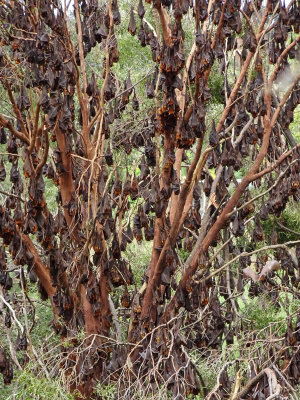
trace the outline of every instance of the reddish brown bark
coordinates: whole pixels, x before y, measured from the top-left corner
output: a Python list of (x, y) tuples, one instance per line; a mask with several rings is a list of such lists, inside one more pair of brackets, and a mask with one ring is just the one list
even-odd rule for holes
[(66, 140), (65, 136), (57, 126), (56, 128), (56, 135), (58, 147), (60, 151), (61, 155), (64, 172), (59, 175), (59, 185), (61, 190), (62, 202), (65, 217), (70, 230), (70, 236), (76, 238), (77, 234), (76, 221), (74, 221), (68, 211), (68, 205), (70, 201), (75, 190), (72, 175), (72, 171), (71, 154), (66, 153)]
[(1, 115), (0, 116), (0, 123), (3, 127), (7, 128), (12, 132), (14, 136), (18, 138), (23, 142), (29, 145), (30, 143), (28, 137), (21, 132), (14, 128), (14, 127), (11, 121), (9, 121)]
[(43, 264), (34, 245), (28, 236), (24, 234), (20, 233), (21, 235), (22, 240), (26, 245), (34, 257), (34, 264), (33, 269), (39, 279), (41, 283), (41, 284), (47, 293), (50, 299), (56, 292), (56, 288), (51, 284), (51, 280), (50, 273), (48, 267)]
[[(67, 206), (72, 197), (74, 190), (74, 184), (72, 176), (72, 169), (71, 154), (66, 153), (66, 140), (64, 135), (57, 127), (56, 132), (57, 143), (59, 148), (61, 152), (62, 161), (65, 172), (62, 173), (59, 177), (59, 184), (60, 186), (65, 218), (69, 228), (70, 235), (75, 241), (75, 243), (81, 243), (77, 233), (76, 220), (69, 214)], [(93, 312), (92, 307), (86, 296), (86, 289), (84, 285), (80, 285), (79, 291), (78, 293), (81, 298), (81, 302), (83, 309), (85, 324), (85, 328), (87, 335), (92, 334), (99, 333), (101, 329), (100, 328), (99, 321), (94, 316)]]
[[(234, 193), (229, 200), (220, 215), (207, 233), (201, 245), (197, 250), (191, 263), (184, 273), (179, 284), (179, 287), (185, 289), (187, 284), (197, 269), (198, 265), (198, 260), (200, 253), (205, 253), (218, 233), (224, 225), (228, 217), (228, 215), (234, 208), (251, 181), (253, 181), (254, 176), (257, 172), (265, 157), (268, 149), (271, 132), (271, 124), (270, 120), (271, 106), (271, 98), (270, 94), (267, 90), (265, 94), (265, 99), (268, 111), (264, 123), (265, 128), (263, 142), (259, 153), (252, 166), (242, 181), (237, 187)], [(163, 321), (169, 318), (170, 313), (174, 309), (176, 300), (176, 292), (162, 317)]]
[(157, 9), (160, 19), (163, 35), (164, 40), (167, 45), (171, 45), (171, 30), (169, 26), (170, 21), (166, 9), (162, 6), (161, 6), (157, 8)]
[(169, 248), (174, 246), (177, 238), (178, 233), (182, 226), (178, 225), (189, 193), (192, 189), (192, 178), (201, 154), (202, 144), (202, 140), (200, 139), (197, 144), (197, 147), (195, 157), (189, 169), (184, 183), (182, 186), (179, 196), (176, 210), (169, 234), (167, 239), (162, 249), (156, 264), (153, 262), (151, 270), (153, 271), (149, 279), (147, 286), (146, 291), (143, 302), (141, 316), (142, 320), (146, 318), (149, 313), (149, 310), (151, 306), (154, 293), (154, 291), (158, 286), (160, 282), (160, 277), (163, 271), (164, 267), (164, 263), (166, 254)]

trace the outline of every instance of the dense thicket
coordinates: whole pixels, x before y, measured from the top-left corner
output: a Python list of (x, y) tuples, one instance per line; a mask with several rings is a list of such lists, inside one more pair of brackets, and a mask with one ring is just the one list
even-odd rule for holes
[[(271, 216), (279, 217), (290, 201), (297, 202), (299, 198), (299, 147), (290, 130), (296, 108), (300, 101), (299, 79), (300, 75), (300, 1), (292, 1), (287, 5), (271, 0), (264, 5), (259, 1), (153, 0), (133, 2), (128, 19), (122, 20), (117, 1), (74, 1), (72, 16), (66, 5), (56, 1), (15, 0), (0, 4), (0, 76), (3, 100), (0, 111), (0, 141), (4, 148), (0, 165), (0, 180), (5, 183), (7, 172), (11, 185), (0, 191), (5, 197), (0, 209), (0, 279), (3, 323), (9, 330), (13, 322), (19, 331), (15, 347), (34, 358), (28, 323), (21, 324), (16, 315), (21, 315), (24, 303), (12, 300), (13, 279), (19, 279), (22, 290), (26, 291), (27, 281), (36, 282), (41, 298), (50, 300), (53, 310), (53, 329), (62, 342), (59, 366), (65, 373), (65, 383), (73, 392), (76, 388), (86, 398), (102, 397), (94, 393), (97, 382), (114, 382), (117, 398), (151, 396), (181, 398), (202, 393), (209, 399), (232, 398), (264, 399), (288, 395), (299, 382), (300, 308), (286, 317), (285, 332), (269, 332), (281, 348), (269, 344), (265, 353), (254, 354), (249, 371), (241, 371), (242, 352), (235, 362), (230, 360), (220, 372), (215, 386), (210, 393), (205, 393), (205, 382), (191, 355), (200, 349), (204, 358), (241, 339), (252, 326), (240, 315), (241, 301), (265, 293), (279, 309), (282, 292), (288, 301), (299, 301), (300, 263), (300, 239), (295, 231), (296, 239), (283, 244), (275, 229), (268, 233), (263, 224)], [(145, 67), (145, 78), (133, 83), (134, 65), (123, 83), (116, 74), (119, 59), (118, 38), (123, 22), (132, 36), (136, 35), (142, 47), (150, 47), (152, 58)], [(132, 240), (153, 242), (150, 262), (145, 271), (138, 271), (142, 281), (138, 288), (130, 263), (123, 255)], [(218, 68), (223, 87), (216, 95), (223, 104), (221, 113), (213, 118), (207, 111), (211, 99), (210, 76)], [(14, 372), (8, 350), (0, 347), (0, 370), (6, 383), (11, 381)], [(57, 214), (52, 212), (45, 182), (50, 179), (57, 187)], [(139, 112), (140, 87), (144, 87), (148, 103)], [(90, 65), (93, 52), (99, 57), (97, 69)], [(226, 368), (233, 364), (234, 385)], [(19, 363), (11, 345), (10, 352), (15, 364)], [(192, 44), (184, 37), (192, 32)], [(254, 332), (247, 345), (257, 339)]]

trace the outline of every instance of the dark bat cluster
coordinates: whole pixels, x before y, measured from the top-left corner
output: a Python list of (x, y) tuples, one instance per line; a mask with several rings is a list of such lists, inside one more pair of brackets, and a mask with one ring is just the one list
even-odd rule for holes
[[(142, 47), (150, 46), (155, 72), (147, 78), (145, 89), (148, 99), (160, 98), (157, 111), (143, 117), (137, 129), (122, 128), (122, 117), (130, 103), (136, 116), (139, 110), (138, 94), (130, 75), (122, 83), (113, 71), (105, 68), (118, 62), (119, 56), (115, 26), (122, 23), (117, 0), (112, 0), (112, 19), (107, 4), (81, 0), (75, 26), (79, 33), (78, 14), (81, 26), (83, 55), (79, 44), (73, 47), (60, 2), (44, 0), (36, 4), (33, 0), (0, 6), (0, 17), (5, 23), (0, 30), (0, 69), (3, 88), (13, 99), (16, 118), (0, 128), (0, 144), (6, 145), (7, 157), (0, 160), (0, 182), (11, 181), (10, 193), (0, 208), (0, 283), (8, 300), (13, 281), (8, 270), (8, 254), (15, 266), (27, 266), (26, 277), (36, 283), (42, 299), (48, 299), (47, 289), (38, 278), (40, 263), (46, 264), (54, 294), (51, 299), (55, 313), (53, 326), (57, 334), (70, 338), (87, 324), (81, 299), (82, 287), (93, 316), (99, 323), (99, 333), (111, 336), (112, 314), (105, 301), (110, 292), (116, 306), (130, 309), (129, 341), (141, 343), (135, 355), (134, 366), (139, 373), (151, 371), (152, 363), (164, 358), (159, 367), (160, 378), (150, 376), (151, 387), (165, 383), (176, 399), (200, 392), (200, 382), (195, 368), (189, 363), (185, 348), (221, 349), (224, 338), (230, 346), (241, 328), (235, 322), (232, 292), (244, 292), (245, 278), (241, 272), (252, 264), (250, 257), (241, 255), (236, 273), (221, 273), (213, 278), (208, 274), (224, 265), (225, 254), (210, 262), (210, 254), (200, 254), (198, 273), (183, 287), (178, 284), (177, 274), (180, 263), (180, 249), (190, 254), (202, 232), (204, 195), (209, 216), (205, 232), (214, 224), (238, 183), (234, 173), (246, 165), (245, 160), (257, 158), (266, 132), (265, 119), (268, 109), (265, 101), (263, 61), (257, 56), (251, 75), (245, 77), (221, 129), (214, 122), (208, 124), (207, 111), (211, 96), (208, 77), (214, 63), (218, 63), (224, 79), (224, 108), (232, 90), (226, 71), (225, 48), (239, 52), (241, 63), (258, 47), (257, 39), (247, 23), (243, 30), (241, 9), (249, 20), (255, 12), (251, 1), (228, 0), (223, 11), (223, 2), (214, 2), (208, 16), (207, 1), (148, 0), (156, 10), (172, 10), (173, 17), (168, 38), (160, 41), (144, 20), (146, 8), (141, 0), (130, 9), (128, 31), (139, 40)], [(143, 294), (133, 291), (134, 278), (131, 267), (122, 254), (135, 238), (137, 242), (157, 240), (153, 250), (159, 257), (172, 229), (169, 211), (170, 198), (182, 195), (181, 173), (175, 169), (176, 149), (183, 149), (182, 160), (188, 169), (197, 140), (211, 147), (204, 169), (195, 178), (192, 195), (192, 205), (173, 245), (165, 252), (164, 265), (147, 317), (142, 320)], [(270, 215), (279, 217), (290, 199), (299, 200), (299, 150), (295, 149), (272, 173), (255, 181), (255, 185), (269, 191), (263, 198), (260, 209), (256, 209), (249, 190), (245, 192), (223, 228), (235, 237), (224, 249), (235, 256), (253, 249), (256, 243), (266, 240), (263, 225)], [(282, 5), (275, 9), (277, 1), (269, 1), (269, 14), (277, 13), (273, 28), (260, 44), (268, 48), (267, 56), (270, 63), (275, 64), (286, 47), (288, 37), (299, 32), (300, 3), (296, 0), (288, 10)], [(72, 369), (76, 364), (81, 385), (100, 377), (92, 375), (100, 372), (103, 378), (124, 364), (127, 354), (122, 346), (67, 358), (65, 369)], [(281, 110), (272, 132), (263, 168), (275, 163), (291, 143), (289, 130), (295, 108), (300, 104), (300, 88), (297, 84)], [(90, 74), (82, 96), (87, 100), (86, 113), (78, 105), (78, 90), (81, 61), (97, 46), (107, 50), (100, 75)], [(299, 382), (298, 319), (295, 327), (289, 324), (286, 335), (287, 350), (282, 354), (282, 360), (290, 360), (285, 372), (293, 385)], [(187, 73), (187, 82), (183, 82), (186, 63), (182, 17), (192, 11), (196, 26), (195, 41), (196, 49)], [(274, 255), (281, 263), (283, 284), (298, 289), (300, 271), (287, 252), (281, 249)], [(249, 292), (252, 297), (266, 292), (278, 303), (278, 273), (271, 270), (265, 279), (251, 283)], [(116, 172), (112, 179), (110, 174), (115, 165), (116, 154), (124, 151), (128, 156), (132, 151), (141, 152), (139, 167), (133, 174)], [(100, 134), (104, 143), (99, 174), (92, 174), (87, 160), (90, 155), (89, 141), (94, 147)], [(159, 324), (175, 292), (173, 316), (185, 309), (186, 314), (169, 327), (155, 330), (149, 343), (149, 335)], [(46, 199), (46, 179), (51, 179), (58, 190), (56, 216), (49, 210)], [(12, 368), (4, 349), (0, 348), (0, 370), (6, 383), (11, 382)], [(287, 71), (293, 58), (299, 60), (299, 45), (295, 45), (282, 59), (277, 72)], [(31, 117), (33, 108), (32, 93), (37, 94), (37, 106), (41, 111), (39, 129)], [(10, 127), (19, 132), (31, 132), (37, 139), (28, 143), (12, 133)], [(203, 34), (203, 23), (209, 17), (218, 31), (215, 42), (209, 28)], [(64, 186), (69, 173), (74, 189), (71, 197), (64, 201)], [(271, 96), (271, 114), (278, 106), (280, 99), (273, 90)], [(210, 245), (215, 247), (226, 241), (223, 233), (218, 233)], [(41, 246), (41, 260), (30, 244), (33, 237)], [(216, 169), (220, 174), (218, 185), (213, 189), (214, 179), (209, 169)], [(160, 161), (156, 145), (157, 139), (161, 145), (162, 172), (157, 174)], [(184, 84), (193, 88), (184, 94), (182, 110), (179, 99)], [(26, 349), (26, 336), (18, 339), (15, 347)], [(231, 385), (225, 372), (219, 379), (222, 387)], [(30, 7), (38, 7), (38, 20), (33, 22)], [(11, 327), (11, 316), (8, 308), (4, 317), (6, 326)], [(246, 230), (251, 233), (248, 246), (241, 242)], [(260, 273), (266, 260), (258, 258), (256, 271)], [(105, 104), (100, 123), (91, 124), (100, 115), (101, 101)], [(235, 38), (243, 33), (241, 48)], [(206, 309), (205, 316), (199, 321), (199, 311)], [(92, 254), (86, 252), (86, 244), (91, 244)], [(91, 198), (97, 198), (96, 208), (91, 205)], [(255, 0), (256, 10), (260, 10), (261, 2)], [(152, 279), (147, 270), (144, 281)], [(276, 231), (272, 236), (272, 243), (276, 244)], [(220, 392), (223, 398), (228, 398), (228, 392)], [(99, 78), (106, 82), (104, 86), (99, 85)], [(215, 203), (209, 203), (215, 193)], [(223, 23), (218, 27), (221, 16)]]
[(13, 378), (13, 368), (12, 363), (9, 359), (6, 350), (2, 347), (0, 347), (0, 372), (3, 376), (4, 385), (5, 384), (10, 384)]

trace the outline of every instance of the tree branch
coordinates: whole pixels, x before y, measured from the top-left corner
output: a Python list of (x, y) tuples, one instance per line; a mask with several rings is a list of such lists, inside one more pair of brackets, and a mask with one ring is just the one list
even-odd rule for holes
[(276, 376), (274, 372), (269, 368), (265, 368), (265, 369), (258, 373), (255, 377), (251, 379), (247, 385), (231, 400), (239, 400), (243, 398), (248, 394), (255, 384), (257, 384), (262, 378), (265, 374), (267, 375), (269, 382), (270, 391), (274, 392), (273, 391), (273, 387), (275, 389), (275, 393), (266, 398), (270, 400), (276, 397), (280, 394), (281, 387), (277, 382)]
[(27, 136), (26, 136), (21, 132), (15, 129), (11, 121), (8, 121), (4, 116), (0, 114), (0, 122), (2, 126), (8, 129), (9, 129), (12, 134), (23, 142), (29, 145), (30, 143), (30, 142)]

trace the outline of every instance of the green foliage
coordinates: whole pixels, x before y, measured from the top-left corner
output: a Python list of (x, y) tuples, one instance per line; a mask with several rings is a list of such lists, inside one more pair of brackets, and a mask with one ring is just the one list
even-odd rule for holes
[[(276, 229), (278, 237), (278, 243), (284, 243), (290, 241), (298, 240), (299, 238), (300, 226), (300, 205), (298, 202), (290, 200), (285, 209), (279, 218), (277, 218), (274, 216), (270, 216), (266, 221), (262, 221), (262, 226), (264, 230), (265, 236), (270, 238), (272, 233), (273, 229)], [(288, 229), (294, 231), (294, 233), (283, 229), (275, 222), (277, 221), (283, 225)]]
[[(30, 284), (27, 289), (29, 297), (35, 306), (35, 324), (33, 329), (31, 333), (31, 339), (35, 347), (39, 349), (43, 344), (46, 339), (48, 347), (49, 345), (53, 346), (59, 343), (59, 337), (54, 334), (52, 329), (51, 323), (53, 316), (53, 310), (51, 304), (49, 300), (45, 301), (41, 300), (39, 295), (34, 284)], [(32, 313), (29, 317), (29, 324), (31, 324), (33, 317)]]
[(47, 189), (45, 195), (47, 200), (47, 204), (50, 211), (54, 214), (57, 212), (57, 202), (56, 197), (58, 192), (58, 188), (57, 187), (52, 181), (52, 180), (45, 177), (44, 176), (45, 184), (45, 185)]
[(51, 399), (60, 400), (73, 400), (74, 396), (69, 393), (68, 391), (63, 388), (58, 380), (44, 377), (37, 377), (33, 372), (34, 366), (30, 364), (24, 370), (19, 372), (15, 380), (15, 394), (8, 397), (7, 400), (13, 399), (18, 400), (53, 400)]
[(102, 385), (99, 382), (96, 388), (96, 393), (104, 400), (114, 400), (115, 398), (115, 390), (116, 392), (115, 386), (114, 384)]
[(12, 384), (10, 385), (5, 385), (3, 384), (3, 380), (1, 377), (0, 382), (0, 400), (9, 400), (13, 398), (11, 396), (12, 392)]
[[(296, 232), (300, 232), (300, 205), (298, 202), (294, 201), (290, 201), (281, 216), (279, 220), (285, 226), (290, 229)], [(284, 231), (280, 229), (278, 233), (280, 242), (282, 242), (290, 240), (297, 240), (299, 239), (299, 235)]]
[(269, 327), (271, 324), (279, 322), (285, 317), (285, 313), (274, 305), (267, 296), (263, 295), (256, 297), (247, 299), (247, 306), (244, 305), (244, 307), (241, 311), (243, 316), (248, 320), (252, 328), (256, 330), (261, 330)]
[(291, 131), (294, 137), (298, 144), (300, 141), (300, 128), (299, 130), (300, 122), (300, 105), (298, 105), (295, 110), (294, 113), (294, 121), (290, 126)]
[(210, 103), (217, 104), (223, 104), (224, 102), (224, 96), (222, 93), (223, 88), (224, 84), (224, 75), (219, 72), (219, 67), (218, 63), (215, 63), (212, 68), (211, 73), (208, 80), (208, 85), (210, 89), (211, 97)]
[[(36, 362), (30, 362), (23, 371), (19, 371), (15, 370), (14, 382), (10, 385), (4, 387), (2, 378), (0, 378), (0, 400), (8, 400), (12, 399), (19, 400), (29, 400), (34, 399), (49, 400), (55, 398), (62, 400), (69, 400), (73, 399), (60, 385), (57, 380), (39, 377), (40, 365)], [(53, 311), (49, 300), (45, 301), (41, 300), (34, 284), (28, 284), (27, 289), (27, 294), (31, 300), (31, 305), (27, 303), (28, 325), (30, 329), (33, 325), (30, 336), (32, 344), (39, 355), (44, 351), (50, 351), (50, 355), (45, 354), (40, 361), (44, 362), (46, 358), (50, 358), (59, 342), (59, 337), (52, 332), (51, 321), (53, 317)], [(6, 340), (6, 332), (0, 329), (1, 345), (5, 346), (9, 354), (9, 346)], [(20, 286), (14, 282), (14, 290), (16, 298), (22, 300), (22, 294)], [(17, 336), (17, 329), (11, 328), (11, 338), (14, 343)], [(25, 327), (25, 320), (24, 315), (18, 315), (19, 322)], [(22, 354), (17, 351), (17, 356), (22, 366)], [(56, 393), (55, 389), (58, 393), (57, 397), (51, 397)], [(32, 311), (32, 304), (34, 307), (34, 314)]]
[(182, 262), (185, 262), (190, 254), (190, 253), (184, 250), (184, 248), (180, 248), (182, 249), (179, 249), (178, 253), (180, 257)]
[(140, 244), (138, 244), (135, 239), (131, 244), (127, 245), (126, 253), (124, 253), (124, 257), (130, 263), (134, 277), (137, 288), (141, 286), (143, 279), (143, 277), (149, 264), (151, 255), (152, 241), (148, 242), (144, 241)]

